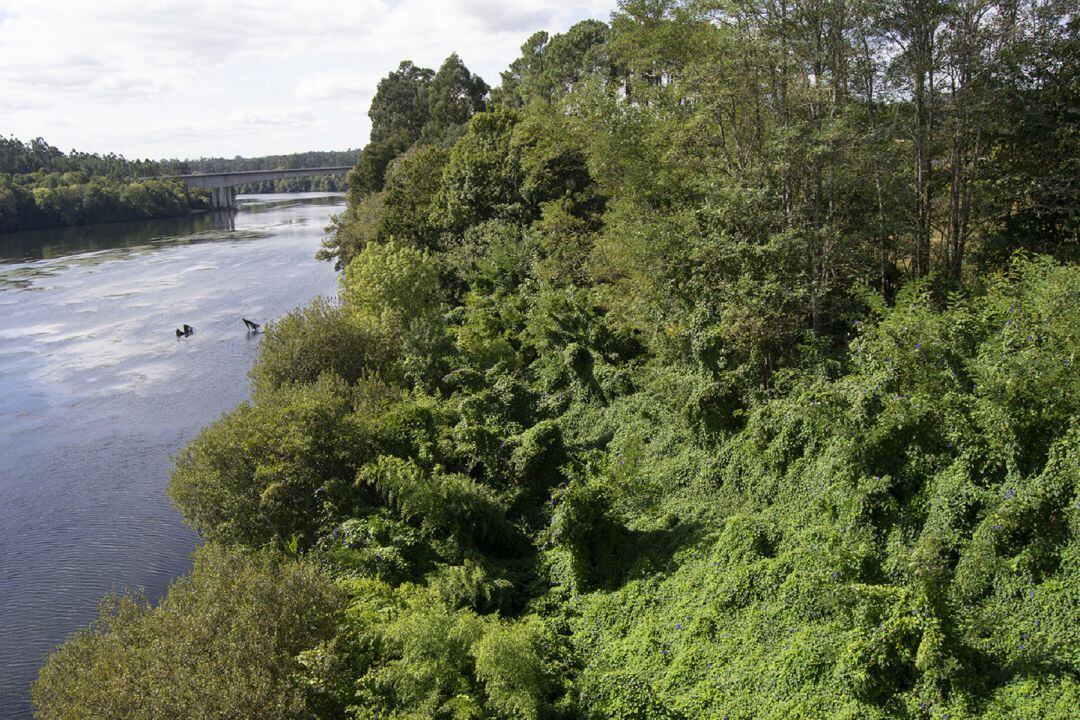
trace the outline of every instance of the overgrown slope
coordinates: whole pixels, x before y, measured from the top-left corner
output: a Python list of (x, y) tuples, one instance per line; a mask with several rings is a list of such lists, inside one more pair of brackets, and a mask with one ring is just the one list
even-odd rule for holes
[[(586, 21), (560, 36), (534, 35), (491, 96), (455, 55), (436, 73), (405, 62), (381, 84), (372, 109), (373, 135), (350, 179), (350, 207), (334, 224), (325, 253), (343, 268), (340, 298), (302, 307), (269, 327), (253, 375), (253, 399), (203, 432), (179, 458), (169, 494), (210, 545), (158, 610), (123, 603), (52, 655), (34, 692), (40, 718), (141, 717), (135, 692), (152, 682), (173, 717), (540, 718), (1069, 718), (1080, 704), (1080, 543), (1080, 279), (1068, 192), (997, 182), (1031, 171), (1019, 156), (1039, 143), (983, 126), (982, 165), (949, 153), (943, 138), (907, 134), (912, 89), (868, 99), (857, 78), (887, 83), (920, 71), (906, 55), (859, 60), (902, 20), (962, 29), (963, 3), (941, 17), (892, 17), (845, 5), (798, 3), (779, 20), (772, 4), (624, 3), (608, 25)], [(1007, 61), (1066, 72), (1075, 19), (1051, 5), (1028, 6), (1001, 46), (1003, 72), (981, 97), (1003, 109), (1020, 92), (1037, 101), (1045, 148), (1061, 140), (1053, 169), (1076, 162), (1056, 100), (1069, 82), (1009, 75)], [(241, 708), (226, 695), (183, 691), (243, 667), (259, 691), (260, 710)], [(933, 146), (940, 174), (929, 204), (908, 160)], [(166, 655), (177, 668), (168, 674), (130, 660)], [(959, 117), (955, 96), (936, 95), (935, 111)], [(206, 635), (179, 653), (173, 644), (197, 625)], [(1044, 233), (1028, 241), (1019, 230), (1037, 219)], [(220, 590), (234, 573), (244, 592)], [(968, 225), (944, 233), (960, 212)]]

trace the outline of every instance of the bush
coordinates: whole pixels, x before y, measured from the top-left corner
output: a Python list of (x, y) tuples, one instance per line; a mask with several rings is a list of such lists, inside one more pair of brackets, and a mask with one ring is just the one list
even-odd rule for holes
[(299, 682), (303, 670), (297, 656), (332, 638), (342, 620), (346, 597), (330, 579), (307, 562), (287, 561), (268, 552), (249, 552), (208, 545), (197, 551), (192, 574), (177, 581), (156, 608), (134, 595), (106, 597), (99, 620), (88, 629), (78, 632), (50, 656), (32, 690), (36, 716), (45, 720), (158, 720), (162, 718), (215, 718), (305, 720), (316, 712), (336, 714), (343, 710)]
[(400, 361), (408, 378), (428, 383), (436, 377), (448, 342), (443, 320), (444, 308), (437, 260), (426, 252), (391, 242), (368, 244), (348, 265), (342, 278), (342, 301), (355, 320), (375, 333)]
[(340, 378), (326, 374), (312, 385), (285, 386), (247, 403), (207, 428), (179, 457), (167, 492), (191, 526), (211, 540), (258, 546), (272, 541), (284, 546), (296, 542), (311, 544), (325, 512), (347, 501), (347, 490), (365, 454), (360, 429), (354, 417), (351, 393)]
[(250, 373), (256, 394), (268, 394), (290, 384), (313, 384), (323, 373), (332, 373), (352, 384), (365, 377), (384, 376), (393, 377), (395, 357), (375, 328), (359, 320), (339, 303), (322, 298), (316, 298), (309, 305), (296, 309), (266, 326), (256, 361)]

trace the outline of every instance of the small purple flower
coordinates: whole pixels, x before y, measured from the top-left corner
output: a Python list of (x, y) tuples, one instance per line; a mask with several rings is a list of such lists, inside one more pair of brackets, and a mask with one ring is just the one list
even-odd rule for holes
[(1005, 493), (1005, 500), (1009, 500), (1014, 498), (1016, 494), (1015, 488), (1009, 488)]
[(922, 349), (921, 348), (921, 343), (916, 343), (915, 345), (915, 349), (918, 350)]

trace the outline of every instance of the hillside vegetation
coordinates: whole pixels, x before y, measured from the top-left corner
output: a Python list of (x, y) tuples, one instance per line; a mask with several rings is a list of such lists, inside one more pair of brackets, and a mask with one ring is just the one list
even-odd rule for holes
[(206, 429), (178, 458), (169, 495), (207, 544), (158, 608), (132, 596), (107, 600), (100, 620), (52, 653), (32, 691), (39, 718), (677, 719), (720, 718), (1073, 718), (1080, 701), (1080, 270), (1077, 266), (1077, 18), (1067, 2), (893, 3), (625, 0), (609, 22), (583, 21), (562, 35), (534, 34), (493, 90), (453, 56), (436, 72), (405, 62), (381, 82), (371, 109), (372, 135), (349, 179), (349, 207), (332, 225), (323, 254), (341, 269), (340, 296), (301, 307), (269, 326), (252, 372), (252, 399)]

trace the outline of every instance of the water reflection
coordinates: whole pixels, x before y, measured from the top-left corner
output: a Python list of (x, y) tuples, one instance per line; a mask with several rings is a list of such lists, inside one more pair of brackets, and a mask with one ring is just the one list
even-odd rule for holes
[(60, 228), (0, 234), (0, 263), (21, 263), (105, 250), (143, 247), (157, 242), (186, 241), (190, 236), (211, 235), (218, 231), (232, 231), (237, 228), (234, 213), (226, 211), (216, 211), (182, 217), (100, 225)]

